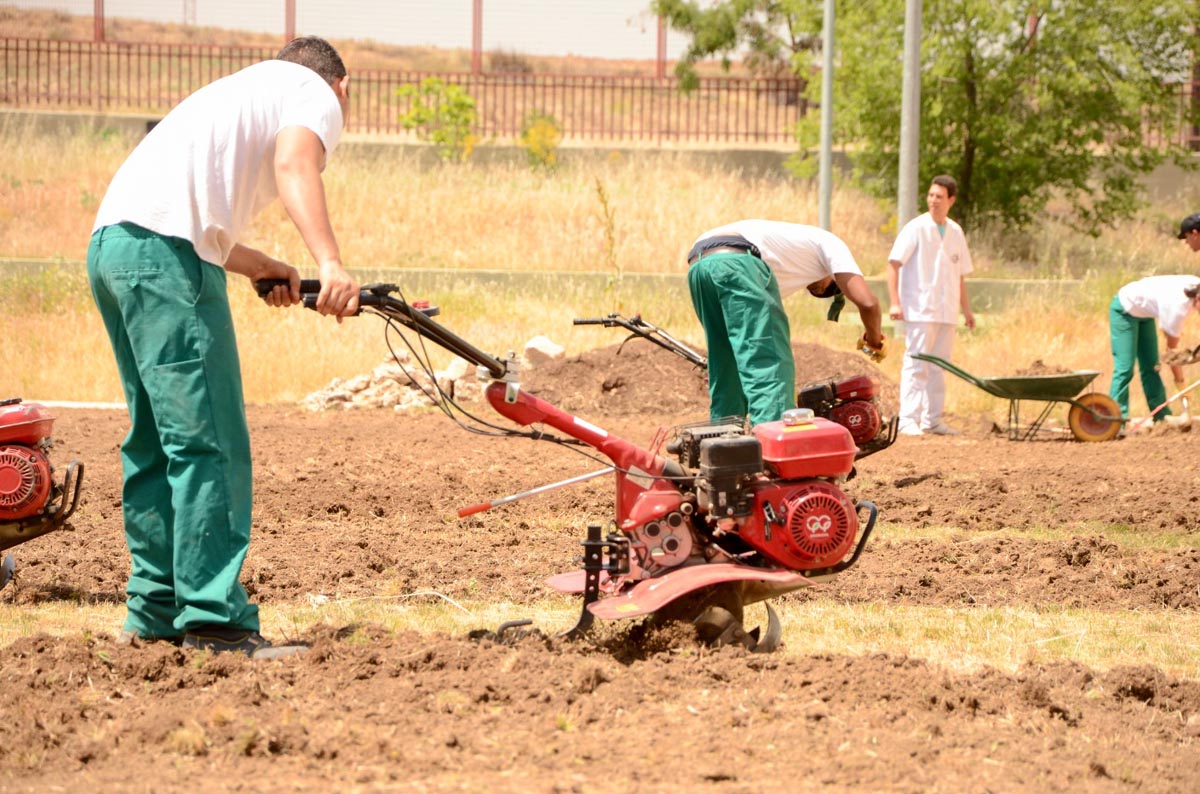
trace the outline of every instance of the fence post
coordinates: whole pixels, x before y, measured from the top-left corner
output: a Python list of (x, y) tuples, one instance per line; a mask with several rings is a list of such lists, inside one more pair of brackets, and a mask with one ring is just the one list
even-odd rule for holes
[(105, 13), (103, 0), (94, 0), (94, 13), (92, 60), (92, 72), (93, 102), (96, 113), (102, 112), (102, 83), (101, 79), (102, 49), (105, 37)]
[[(1185, 145), (1192, 151), (1200, 151), (1200, 127), (1196, 122), (1196, 114), (1200, 112), (1200, 95), (1196, 92), (1200, 84), (1200, 56), (1193, 55), (1192, 78), (1187, 88), (1188, 100), (1190, 104), (1189, 110), (1192, 115), (1192, 122), (1188, 127), (1188, 131), (1185, 135)], [(1200, 24), (1194, 31), (1200, 34)]]

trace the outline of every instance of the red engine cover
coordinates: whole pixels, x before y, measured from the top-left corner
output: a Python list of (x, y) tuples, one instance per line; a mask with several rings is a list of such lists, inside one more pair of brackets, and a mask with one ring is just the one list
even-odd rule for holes
[(0, 444), (7, 443), (34, 445), (50, 435), (55, 418), (39, 403), (23, 403), (16, 401), (5, 405), (0, 405)]
[(853, 468), (857, 448), (849, 430), (841, 425), (820, 417), (815, 417), (810, 420), (788, 425), (783, 421), (765, 422), (755, 426), (752, 431), (761, 443), (763, 461), (775, 476), (785, 480), (819, 477), (835, 477), (847, 475)]
[[(820, 480), (812, 480), (799, 483), (772, 483), (757, 490), (754, 495), (755, 507), (752, 520), (739, 530), (740, 537), (769, 559), (794, 571), (825, 567), (841, 561), (850, 550), (857, 534), (857, 514), (850, 499), (834, 485)], [(777, 516), (777, 523), (767, 524), (763, 517), (769, 513)]]
[(0, 520), (18, 520), (37, 514), (43, 509), (51, 491), (52, 476), (48, 459), (41, 450), (26, 446), (0, 444)]
[(878, 435), (882, 423), (879, 412), (874, 403), (864, 400), (853, 400), (841, 404), (832, 409), (829, 416), (831, 420), (849, 430), (855, 443), (860, 446), (873, 439)]
[(875, 396), (878, 384), (875, 378), (865, 375), (860, 375), (843, 380), (835, 384), (835, 395), (842, 400), (862, 399), (867, 400), (871, 399)]

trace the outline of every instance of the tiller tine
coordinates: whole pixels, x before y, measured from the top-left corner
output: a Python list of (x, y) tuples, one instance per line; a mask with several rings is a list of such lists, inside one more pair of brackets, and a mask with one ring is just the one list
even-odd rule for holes
[(13, 577), (15, 572), (15, 561), (11, 554), (7, 554), (4, 558), (2, 563), (0, 563), (0, 589), (3, 589)]
[(484, 628), (473, 630), (468, 633), (468, 638), (472, 640), (481, 640), (486, 639), (504, 645), (514, 645), (528, 637), (533, 636), (541, 637), (542, 633), (536, 628), (527, 629), (523, 627), (532, 625), (533, 621), (528, 618), (503, 622), (494, 633)]
[(760, 639), (761, 627), (757, 627), (751, 631), (747, 632), (741, 622), (729, 611), (719, 606), (708, 607), (694, 622), (698, 637), (707, 644), (717, 647), (733, 644), (741, 645), (753, 653), (772, 653), (781, 646), (782, 628), (777, 615), (769, 604), (764, 604), (767, 611), (768, 622), (766, 630)]
[[(585, 576), (582, 605), (580, 615), (575, 626), (556, 636), (572, 640), (581, 638), (593, 625), (595, 617), (587, 607), (599, 600), (601, 574), (619, 575), (629, 573), (629, 541), (625, 538), (611, 534), (605, 539), (601, 538), (602, 528), (598, 525), (588, 525), (587, 540), (581, 542), (585, 549), (582, 566)], [(487, 639), (499, 643), (512, 644), (532, 635), (541, 636), (540, 630), (526, 627), (532, 624), (530, 618), (505, 622), (495, 632), (485, 629), (472, 630), (467, 636), (474, 640)]]
[[(753, 653), (772, 653), (782, 645), (782, 625), (777, 615), (769, 603), (764, 603), (768, 620), (766, 630), (762, 637), (758, 641), (755, 647), (750, 649)], [(752, 634), (756, 634), (760, 629), (756, 627)]]
[(627, 539), (612, 534), (606, 539), (601, 539), (601, 526), (593, 524), (588, 526), (586, 540), (581, 543), (585, 548), (582, 567), (585, 574), (583, 597), (580, 615), (575, 625), (558, 636), (569, 639), (580, 639), (594, 624), (595, 616), (587, 607), (599, 600), (601, 574), (606, 572), (612, 575), (629, 573), (629, 544)]

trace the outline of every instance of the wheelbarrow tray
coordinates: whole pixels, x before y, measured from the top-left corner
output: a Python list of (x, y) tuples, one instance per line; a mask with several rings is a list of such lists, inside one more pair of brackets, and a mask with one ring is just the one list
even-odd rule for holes
[[(1082, 411), (1102, 424), (1112, 418), (1105, 412), (1098, 412), (1087, 397), (1098, 399), (1095, 395), (1083, 395), (1083, 403), (1078, 395), (1099, 376), (1099, 371), (1083, 370), (1060, 374), (994, 377), (984, 378), (978, 377), (937, 356), (917, 353), (913, 358), (935, 364), (992, 395), (1009, 401), (1009, 436), (1013, 439), (1023, 438), (1029, 439), (1039, 430), (1055, 404), (1059, 402), (1069, 403), (1078, 413)], [(1020, 428), (1019, 405), (1022, 400), (1042, 401), (1047, 403), (1036, 420), (1023, 432)], [(1076, 432), (1076, 436), (1082, 440), (1086, 440), (1081, 433)]]
[(1076, 396), (1098, 376), (1098, 371), (1081, 370), (1062, 374), (979, 378), (983, 389), (997, 396), (1013, 399), (1048, 400), (1059, 401), (1068, 400)]

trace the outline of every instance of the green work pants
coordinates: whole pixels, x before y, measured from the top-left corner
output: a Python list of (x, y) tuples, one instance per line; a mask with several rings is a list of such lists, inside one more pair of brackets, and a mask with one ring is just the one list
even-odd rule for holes
[(92, 237), (87, 256), (89, 282), (110, 338), (128, 406), (131, 428), (122, 445), (124, 526), (133, 566), (128, 584), (126, 629), (145, 637), (177, 637), (202, 624), (257, 631), (259, 616), (239, 580), (249, 541), (252, 496), (250, 450), (237, 348), (227, 296), (225, 269), (200, 260), (189, 241), (162, 236), (128, 223), (100, 228)]
[(789, 324), (775, 276), (767, 264), (753, 255), (736, 253), (717, 253), (699, 259), (688, 270), (688, 284), (694, 308), (705, 331), (708, 356), (710, 418), (714, 420), (729, 416), (745, 417), (748, 413), (752, 424), (778, 420), (784, 411), (795, 407), (795, 366), (791, 348)]
[[(1156, 321), (1152, 318), (1135, 318), (1124, 311), (1118, 298), (1114, 297), (1109, 310), (1111, 348), (1113, 357), (1113, 373), (1109, 395), (1118, 402), (1123, 418), (1129, 417), (1129, 392), (1132, 381), (1135, 362), (1139, 371), (1142, 388), (1151, 412), (1167, 401), (1167, 394), (1158, 370), (1159, 356)], [(1171, 412), (1168, 406), (1153, 417), (1156, 422), (1164, 420)]]

